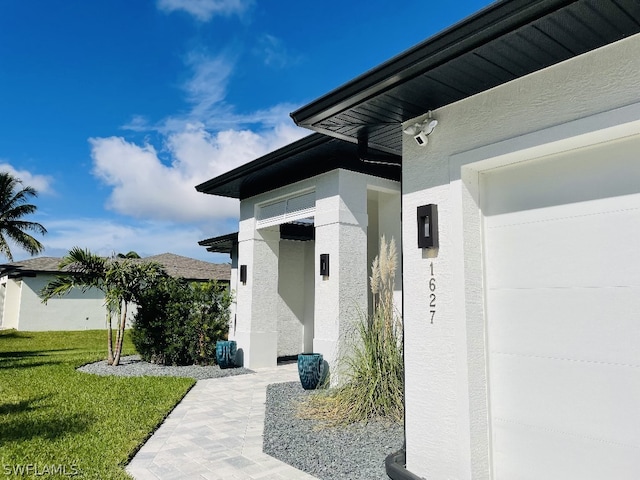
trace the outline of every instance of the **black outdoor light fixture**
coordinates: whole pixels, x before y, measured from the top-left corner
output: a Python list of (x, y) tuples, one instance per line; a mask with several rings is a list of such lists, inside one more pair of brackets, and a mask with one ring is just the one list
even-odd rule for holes
[(241, 265), (240, 268), (240, 282), (244, 285), (246, 285), (247, 279), (247, 265)]
[(418, 247), (430, 249), (438, 248), (438, 223), (437, 204), (429, 204), (417, 207), (418, 240)]
[(328, 277), (329, 275), (329, 254), (320, 254), (320, 275), (324, 277)]

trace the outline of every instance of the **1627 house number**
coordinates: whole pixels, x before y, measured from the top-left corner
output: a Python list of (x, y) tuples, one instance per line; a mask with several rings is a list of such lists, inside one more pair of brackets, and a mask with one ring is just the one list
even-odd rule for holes
[(430, 294), (429, 295), (429, 305), (430, 323), (432, 324), (434, 323), (434, 319), (436, 312), (436, 281), (434, 273), (434, 266), (432, 261), (430, 264), (430, 269), (429, 290)]

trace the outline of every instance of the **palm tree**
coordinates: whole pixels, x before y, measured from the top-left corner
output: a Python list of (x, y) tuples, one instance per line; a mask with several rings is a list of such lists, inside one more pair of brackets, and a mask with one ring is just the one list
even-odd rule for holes
[[(118, 366), (121, 357), (128, 304), (134, 301), (141, 289), (148, 288), (166, 274), (162, 266), (154, 262), (134, 263), (127, 259), (105, 258), (78, 247), (73, 247), (61, 261), (59, 265), (60, 271), (53, 280), (49, 281), (39, 293), (44, 303), (53, 297), (66, 295), (74, 288), (80, 288), (83, 292), (91, 288), (97, 288), (105, 294), (107, 333), (108, 364)], [(113, 344), (112, 321), (115, 317), (118, 328), (115, 345), (115, 350)]]
[(13, 256), (10, 249), (9, 240), (32, 255), (40, 254), (45, 247), (36, 239), (27, 232), (32, 231), (44, 235), (48, 231), (41, 224), (23, 220), (25, 216), (33, 213), (38, 209), (35, 205), (28, 203), (29, 199), (37, 196), (37, 192), (33, 187), (23, 186), (22, 181), (8, 172), (0, 172), (0, 251), (9, 261), (13, 261)]
[[(100, 289), (106, 295), (106, 286), (105, 279), (108, 266), (107, 259), (92, 253), (87, 249), (82, 249), (74, 246), (62, 259), (58, 266), (60, 273), (53, 279), (47, 283), (39, 293), (44, 303), (53, 297), (66, 295), (74, 288), (79, 288), (84, 292), (92, 288)], [(114, 358), (112, 336), (112, 318), (115, 314), (112, 303), (106, 302), (106, 313), (108, 352), (108, 363), (112, 365)]]

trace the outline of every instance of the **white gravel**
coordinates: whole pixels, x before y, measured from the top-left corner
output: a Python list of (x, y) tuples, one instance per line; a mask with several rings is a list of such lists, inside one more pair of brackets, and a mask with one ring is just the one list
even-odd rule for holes
[(303, 390), (299, 381), (268, 385), (267, 390), (263, 452), (323, 480), (347, 479), (352, 480), (388, 480), (384, 464), (385, 458), (402, 447), (404, 434), (402, 425), (379, 422), (368, 422), (345, 427), (325, 428), (321, 430), (313, 429), (319, 422), (297, 418), (295, 411), (297, 403), (312, 392)]
[(128, 356), (122, 357), (119, 365), (115, 367), (108, 365), (106, 361), (100, 361), (82, 366), (77, 370), (87, 373), (106, 376), (112, 375), (117, 376), (168, 376), (187, 377), (198, 379), (218, 378), (222, 377), (252, 373), (254, 371), (241, 367), (235, 368), (221, 369), (218, 365), (206, 366), (191, 365), (189, 366), (164, 366), (142, 361), (139, 355)]

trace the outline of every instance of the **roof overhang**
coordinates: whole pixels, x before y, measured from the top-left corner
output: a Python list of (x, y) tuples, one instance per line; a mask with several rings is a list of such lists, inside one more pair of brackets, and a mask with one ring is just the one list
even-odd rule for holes
[(199, 241), (198, 244), (205, 247), (207, 251), (215, 253), (220, 253), (231, 254), (234, 246), (238, 243), (238, 232), (233, 232), (235, 233), (228, 234)]
[(316, 133), (310, 135), (244, 165), (196, 186), (196, 190), (204, 193), (240, 199), (244, 199), (281, 187), (339, 168), (399, 181), (401, 176), (400, 165), (400, 156), (387, 153)]
[(640, 2), (633, 0), (505, 0), (494, 3), (474, 15), (410, 49), (291, 114), (296, 124), (326, 135), (354, 143), (367, 141), (369, 147), (400, 156), (402, 149), (402, 123), (431, 111), (640, 32)]

